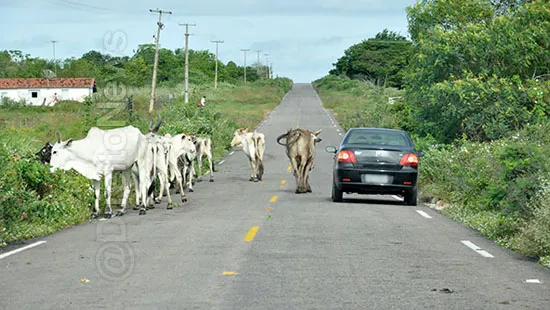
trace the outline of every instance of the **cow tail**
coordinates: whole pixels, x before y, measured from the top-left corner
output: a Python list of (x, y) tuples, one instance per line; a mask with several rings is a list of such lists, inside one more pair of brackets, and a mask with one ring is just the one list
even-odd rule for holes
[(153, 145), (153, 176), (150, 187), (149, 188), (147, 192), (147, 197), (148, 197), (154, 192), (156, 184), (157, 172), (156, 168), (157, 158), (157, 146), (155, 145)]
[[(261, 181), (264, 172), (263, 157), (263, 151), (259, 149), (261, 139), (260, 137), (256, 137), (254, 138), (255, 150), (255, 154), (256, 160), (258, 164), (258, 177)], [(261, 147), (264, 147), (264, 145), (261, 145)]]

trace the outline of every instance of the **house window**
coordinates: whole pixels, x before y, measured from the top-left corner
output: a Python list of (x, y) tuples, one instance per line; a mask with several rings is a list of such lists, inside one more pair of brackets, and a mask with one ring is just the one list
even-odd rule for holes
[(31, 91), (31, 98), (38, 98), (38, 91)]

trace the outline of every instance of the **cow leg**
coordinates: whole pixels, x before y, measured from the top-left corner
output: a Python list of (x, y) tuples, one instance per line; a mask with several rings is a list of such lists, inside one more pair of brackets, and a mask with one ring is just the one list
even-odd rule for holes
[[(141, 201), (139, 208), (139, 215), (144, 215), (146, 214), (147, 194), (148, 187), (150, 180), (145, 169), (140, 169), (139, 176), (140, 191)], [(143, 168), (146, 165), (142, 165)]]
[(304, 170), (305, 180), (304, 179), (306, 190), (306, 192), (312, 192), (311, 186), (309, 183), (309, 176), (310, 172), (313, 168), (314, 164), (314, 162), (312, 158), (310, 158), (307, 162), (307, 163)]
[(213, 170), (213, 166), (212, 157), (211, 153), (207, 153), (206, 155), (209, 162), (210, 176), (210, 182), (214, 182)]
[[(161, 179), (161, 200), (162, 198), (162, 188), (163, 190), (163, 187), (166, 192), (168, 202), (167, 207), (167, 209), (172, 209), (172, 204), (173, 204), (170, 193), (169, 188), (168, 175), (167, 175), (163, 173), (163, 177)], [(164, 182), (164, 187), (163, 185)]]
[(202, 182), (202, 153), (199, 153), (197, 157), (198, 171), (199, 172), (197, 176), (197, 182)]
[(100, 181), (98, 180), (93, 180), (94, 191), (95, 195), (95, 200), (94, 211), (92, 214), (92, 218), (97, 218), (99, 214), (99, 207), (100, 189)]
[(182, 203), (185, 203), (187, 200), (184, 190), (183, 185), (182, 175), (178, 169), (174, 169), (175, 178), (180, 190), (180, 195)]
[(249, 154), (248, 156), (250, 165), (252, 170), (251, 177), (249, 180), (250, 181), (258, 182), (257, 175), (256, 159), (254, 155), (255, 154), (253, 149), (251, 149), (250, 151), (249, 149)]
[(112, 172), (106, 172), (105, 175), (104, 186), (105, 184), (105, 197), (106, 201), (105, 218), (111, 218), (112, 213), (111, 204), (111, 197), (112, 177)]
[(306, 183), (307, 175), (307, 160), (304, 160), (303, 156), (300, 161), (299, 173), (301, 178), (301, 184), (300, 193), (307, 193), (307, 187)]
[(132, 208), (135, 210), (139, 210), (140, 200), (140, 191), (139, 176), (134, 173), (132, 173), (132, 177), (134, 182), (135, 190), (135, 197), (136, 203), (134, 207)]
[(115, 212), (115, 216), (119, 216), (124, 214), (125, 213), (125, 209), (127, 205), (128, 197), (131, 190), (131, 185), (130, 181), (131, 175), (132, 174), (131, 170), (127, 170), (122, 172), (122, 178), (124, 191), (123, 193), (123, 197), (121, 205), (121, 208), (119, 209)]
[(291, 160), (291, 164), (293, 169), (296, 182), (296, 189), (295, 193), (301, 193), (302, 191), (302, 180), (300, 170), (301, 162), (299, 165), (298, 160), (300, 160), (296, 157), (292, 157)]

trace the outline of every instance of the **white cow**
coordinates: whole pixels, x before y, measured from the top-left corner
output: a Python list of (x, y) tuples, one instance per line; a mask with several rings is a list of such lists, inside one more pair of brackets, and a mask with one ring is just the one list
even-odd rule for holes
[(250, 181), (258, 182), (262, 180), (263, 172), (264, 174), (263, 158), (265, 147), (265, 139), (264, 134), (255, 131), (250, 133), (248, 128), (244, 129), (240, 128), (234, 132), (233, 138), (231, 142), (232, 147), (242, 146), (242, 149), (248, 158), (252, 171)]
[(197, 154), (198, 172), (197, 181), (200, 182), (202, 181), (202, 160), (205, 155), (209, 162), (210, 182), (214, 182), (213, 170), (212, 151), (212, 140), (208, 137), (195, 137), (194, 143), (196, 148)]
[(192, 174), (192, 164), (189, 168), (188, 162), (196, 157), (196, 150), (191, 137), (188, 135), (183, 133), (173, 136), (166, 133), (164, 137), (170, 141), (171, 145), (170, 151), (168, 153), (168, 173), (170, 182), (173, 182), (175, 178), (179, 189), (181, 198), (183, 202), (187, 201), (184, 191), (184, 185), (187, 180), (189, 183), (190, 191), (193, 191), (192, 186), (192, 180), (185, 174)]
[[(95, 194), (95, 207), (92, 216), (97, 218), (99, 211), (100, 178), (104, 175), (106, 204), (105, 216), (110, 218), (112, 212), (110, 200), (111, 196), (112, 174), (116, 170), (122, 172), (124, 189), (121, 209), (117, 210), (116, 215), (124, 214), (130, 190), (131, 169), (136, 163), (139, 173), (139, 184), (142, 201), (146, 202), (147, 191), (154, 187), (154, 178), (152, 183), (146, 169), (155, 161), (147, 152), (150, 146), (145, 136), (136, 128), (132, 126), (127, 126), (120, 128), (103, 130), (93, 126), (84, 139), (62, 141), (60, 133), (57, 132), (58, 140), (52, 148), (52, 153), (50, 162), (52, 173), (57, 169), (69, 170), (73, 169), (93, 182)], [(146, 214), (146, 205), (141, 203), (139, 215)], [(154, 130), (158, 130), (160, 120)]]
[[(146, 204), (147, 208), (151, 209), (155, 208), (153, 202), (159, 204), (162, 200), (164, 192), (166, 192), (168, 201), (167, 209), (172, 209), (173, 207), (172, 200), (169, 192), (168, 159), (169, 152), (171, 148), (171, 142), (169, 139), (151, 132), (145, 135), (150, 147), (147, 151), (149, 157), (155, 158), (155, 160), (152, 167), (148, 167), (148, 176), (153, 178), (158, 177), (160, 185), (160, 194), (154, 199), (154, 188), (150, 188), (150, 190), (147, 194), (148, 200)], [(136, 206), (140, 205), (140, 191), (136, 183)], [(138, 170), (137, 168), (133, 168), (134, 184), (136, 181)]]

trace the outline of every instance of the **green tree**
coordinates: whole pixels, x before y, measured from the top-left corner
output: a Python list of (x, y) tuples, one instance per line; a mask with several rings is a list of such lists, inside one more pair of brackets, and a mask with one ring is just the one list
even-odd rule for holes
[(385, 29), (374, 37), (356, 44), (345, 50), (344, 55), (332, 66), (336, 67), (328, 73), (334, 75), (342, 75), (351, 78), (367, 80), (379, 85), (383, 85), (402, 88), (403, 71), (406, 67), (410, 56), (411, 46), (411, 42), (401, 35), (392, 31)]

